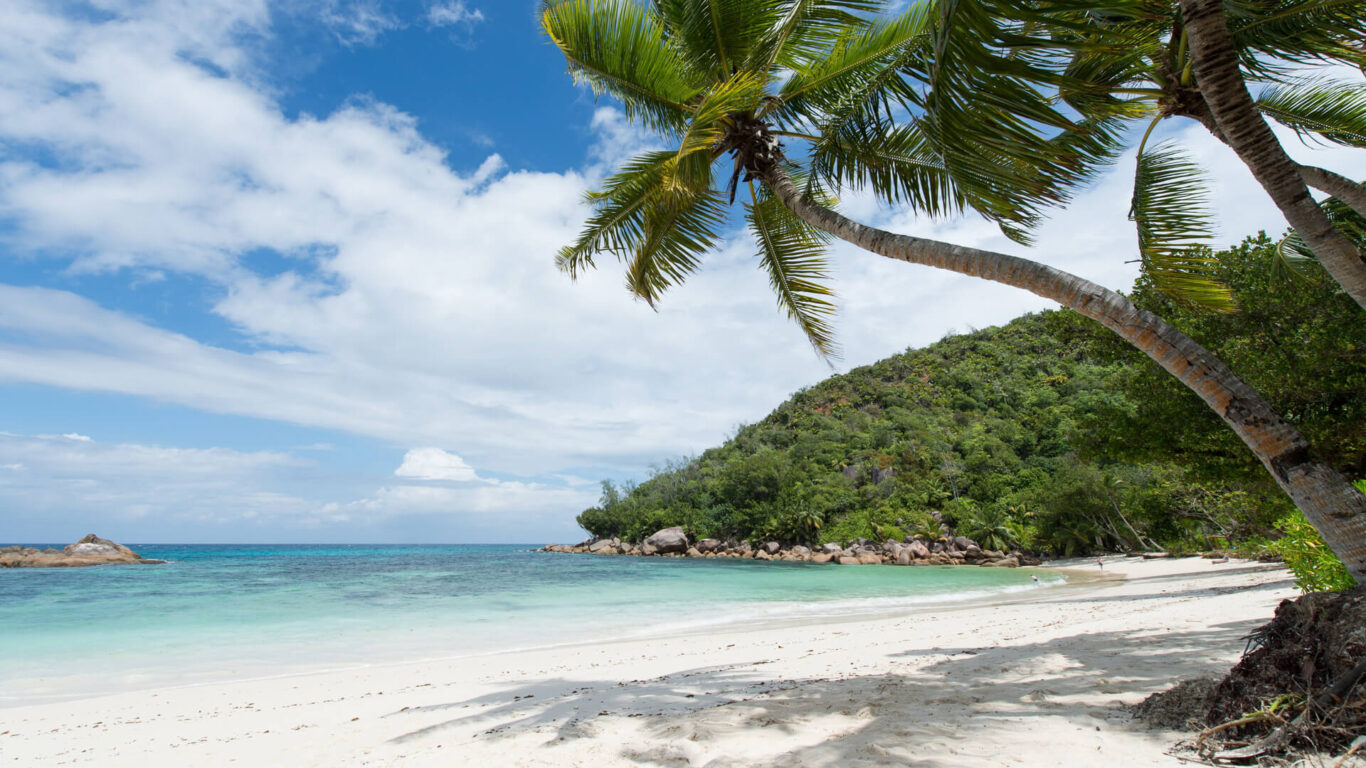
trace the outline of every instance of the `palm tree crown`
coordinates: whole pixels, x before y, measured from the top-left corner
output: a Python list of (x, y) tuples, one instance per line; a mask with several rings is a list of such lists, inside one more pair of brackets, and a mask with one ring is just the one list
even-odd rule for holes
[[(1167, 117), (1185, 117), (1198, 121), (1214, 136), (1229, 144), (1229, 135), (1210, 107), (1212, 84), (1200, 80), (1187, 14), (1178, 0), (1140, 0), (1130, 3), (1082, 3), (1051, 31), (1045, 52), (1040, 50), (1036, 36), (1019, 47), (1033, 57), (1063, 55), (1071, 59), (1052, 82), (1058, 86), (1058, 98), (1080, 113), (1111, 124), (1148, 123), (1139, 142), (1131, 218), (1136, 221), (1143, 266), (1156, 285), (1180, 301), (1225, 311), (1233, 308), (1228, 292), (1211, 279), (1208, 258), (1199, 246), (1210, 237), (1212, 220), (1204, 200), (1206, 192), (1198, 166), (1174, 142), (1148, 144), (1154, 128)], [(1305, 141), (1366, 148), (1366, 82), (1327, 73), (1366, 68), (1366, 3), (1361, 0), (1222, 0), (1222, 19), (1241, 80), (1258, 92), (1251, 105), (1259, 114), (1291, 129)], [(1302, 181), (1332, 194), (1349, 195), (1358, 213), (1366, 215), (1366, 191), (1354, 182), (1322, 169), (1298, 166)], [(994, 5), (995, 12), (1012, 15), (1015, 3)]]
[[(559, 252), (558, 266), (575, 276), (601, 253), (612, 253), (625, 262), (628, 289), (651, 304), (696, 268), (702, 255), (717, 244), (728, 206), (741, 190), (745, 219), (780, 305), (823, 355), (835, 355), (825, 233), (798, 218), (755, 179), (759, 169), (780, 162), (798, 178), (807, 196), (829, 203), (834, 192), (848, 188), (870, 190), (886, 201), (909, 204), (930, 216), (977, 210), (1017, 240), (1026, 240), (1043, 207), (1065, 201), (1069, 188), (1086, 179), (1112, 140), (1101, 122), (1081, 127), (1057, 110), (1042, 86), (1056, 77), (1046, 62), (981, 55), (984, 47), (959, 43), (960, 36), (946, 34), (947, 8), (926, 1), (888, 18), (883, 0), (553, 0), (542, 7), (542, 26), (565, 56), (574, 77), (620, 100), (630, 118), (671, 139), (677, 148), (633, 157), (587, 198), (595, 210), (577, 241)], [(974, 19), (976, 34), (999, 38), (1007, 28), (989, 17)], [(963, 122), (991, 123), (991, 134), (964, 141)], [(973, 67), (952, 65), (972, 58)]]

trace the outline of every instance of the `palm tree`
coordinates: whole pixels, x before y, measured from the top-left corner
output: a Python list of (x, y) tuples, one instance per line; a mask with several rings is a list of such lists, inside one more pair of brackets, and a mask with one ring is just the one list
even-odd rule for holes
[(958, 528), (961, 533), (979, 544), (982, 548), (992, 550), (1006, 550), (1017, 543), (1009, 526), (1009, 518), (1003, 508), (993, 505), (979, 510), (968, 503), (966, 517), (959, 521)]
[[(728, 206), (743, 184), (745, 218), (779, 303), (823, 356), (834, 353), (825, 247), (832, 236), (888, 258), (927, 265), (1023, 288), (1095, 319), (1137, 347), (1202, 397), (1250, 447), (1358, 579), (1366, 581), (1366, 499), (1333, 468), (1311, 460), (1305, 439), (1219, 360), (1159, 318), (1100, 285), (1027, 259), (882, 231), (850, 220), (833, 209), (828, 189), (868, 188), (884, 199), (938, 215), (973, 208), (1021, 240), (1045, 201), (1061, 202), (1115, 142), (1104, 119), (1076, 125), (1054, 109), (1030, 80), (1048, 73), (1024, 58), (990, 58), (974, 69), (974, 49), (959, 36), (940, 35), (938, 5), (920, 2), (894, 18), (872, 15), (886, 5), (880, 0), (655, 0), (647, 5), (629, 0), (548, 0), (542, 10), (542, 27), (565, 56), (574, 77), (620, 99), (629, 117), (675, 141), (676, 149), (648, 152), (629, 161), (588, 198), (595, 210), (577, 241), (561, 250), (556, 263), (572, 276), (595, 265), (594, 257), (608, 252), (624, 262), (628, 289), (652, 305), (667, 288), (684, 280), (719, 241)], [(966, 142), (953, 131), (954, 120), (965, 114), (994, 125), (991, 137)], [(789, 155), (787, 144), (803, 147), (803, 156)], [(1045, 135), (1037, 126), (1056, 126), (1059, 132)]]
[[(1328, 272), (1358, 304), (1366, 308), (1366, 262), (1353, 242), (1339, 231), (1309, 193), (1306, 183), (1316, 184), (1366, 215), (1365, 190), (1354, 182), (1316, 168), (1304, 176), (1300, 166), (1287, 155), (1258, 110), (1247, 89), (1239, 63), (1239, 55), (1221, 0), (1181, 0), (1181, 19), (1189, 39), (1192, 70), (1198, 89), (1217, 125), (1217, 134), (1236, 152)], [(1366, 9), (1360, 2), (1314, 3), (1321, 9), (1327, 5), (1331, 11), (1316, 18), (1318, 35), (1303, 35), (1297, 41), (1313, 40), (1324, 44), (1308, 50), (1305, 55), (1331, 60), (1346, 60), (1361, 66), (1366, 60), (1366, 52), (1348, 43), (1348, 35), (1355, 31), (1358, 45), (1366, 28)], [(1343, 98), (1318, 103), (1330, 109), (1330, 119), (1342, 117)], [(1348, 142), (1366, 147), (1366, 138), (1358, 129)], [(1301, 127), (1312, 124), (1292, 114), (1292, 121)], [(1282, 101), (1299, 107), (1294, 93)], [(1329, 123), (1327, 131), (1316, 130), (1320, 135), (1334, 133), (1334, 126)], [(1358, 107), (1354, 116), (1359, 127), (1362, 112)]]
[[(981, 41), (1035, 57), (1065, 56), (1071, 59), (1046, 82), (1056, 86), (1060, 97), (1082, 113), (1109, 119), (1150, 120), (1139, 147), (1132, 216), (1139, 225), (1140, 253), (1154, 283), (1177, 299), (1218, 309), (1232, 309), (1229, 297), (1208, 279), (1205, 260), (1188, 248), (1208, 234), (1209, 219), (1196, 206), (1201, 190), (1193, 166), (1170, 144), (1148, 150), (1147, 141), (1158, 121), (1175, 116), (1193, 119), (1236, 152), (1324, 268), (1360, 306), (1366, 307), (1366, 264), (1357, 245), (1338, 228), (1308, 192), (1319, 188), (1366, 216), (1366, 187), (1331, 170), (1300, 164), (1290, 158), (1267, 124), (1266, 117), (1293, 129), (1302, 139), (1366, 148), (1366, 85), (1313, 74), (1315, 65), (1365, 66), (1366, 4), (1359, 0), (1136, 0), (1132, 3), (1078, 4), (1072, 13), (1055, 15), (1051, 29), (1013, 39)], [(1021, 13), (1019, 3), (986, 0), (956, 14), (988, 13), (1034, 21), (1038, 14)], [(952, 23), (956, 34), (974, 34), (973, 24)], [(1254, 100), (1248, 89), (1249, 82), (1261, 90)]]

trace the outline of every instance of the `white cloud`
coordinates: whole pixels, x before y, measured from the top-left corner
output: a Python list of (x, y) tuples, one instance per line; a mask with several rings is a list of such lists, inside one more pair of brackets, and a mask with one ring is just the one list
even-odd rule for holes
[(410, 449), (405, 455), (401, 464), (394, 472), (394, 476), (425, 480), (467, 482), (480, 480), (475, 471), (459, 456), (434, 447)]
[(75, 433), (67, 433), (60, 436), (67, 439), (82, 442), (91, 442), (93, 441), (91, 437)]
[(436, 27), (461, 26), (468, 27), (484, 20), (484, 14), (478, 9), (471, 9), (461, 0), (455, 0), (447, 2), (439, 2), (434, 4), (428, 9), (427, 18), (429, 25)]
[(572, 513), (592, 503), (592, 495), (564, 486), (516, 481), (448, 486), (386, 485), (383, 478), (331, 469), (312, 460), (279, 451), (239, 451), (223, 448), (180, 448), (124, 443), (104, 443), (0, 432), (0, 498), (5, 499), (5, 543), (34, 540), (43, 531), (62, 531), (73, 539), (98, 523), (100, 534), (130, 541), (204, 540), (207, 535), (218, 541), (261, 539), (262, 534), (316, 540), (319, 528), (328, 527), (330, 537), (370, 540), (412, 540), (417, 529), (439, 541), (546, 540), (575, 538)]
[(319, 17), (333, 32), (337, 39), (345, 45), (371, 45), (386, 32), (401, 28), (403, 25), (397, 16), (386, 11), (383, 5), (377, 0), (328, 0), (318, 12)]

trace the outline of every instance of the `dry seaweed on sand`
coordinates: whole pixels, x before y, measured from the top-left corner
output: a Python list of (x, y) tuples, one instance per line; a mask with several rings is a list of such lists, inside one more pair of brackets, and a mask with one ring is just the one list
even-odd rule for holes
[(1366, 764), (1357, 757), (1366, 751), (1366, 618), (1366, 586), (1342, 592), (1310, 594), (1282, 602), (1272, 621), (1248, 635), (1248, 648), (1241, 660), (1222, 681), (1190, 680), (1151, 697), (1135, 707), (1135, 715), (1151, 726), (1201, 730), (1183, 746), (1213, 764), (1290, 764), (1308, 755), (1335, 756), (1322, 761), (1326, 766)]

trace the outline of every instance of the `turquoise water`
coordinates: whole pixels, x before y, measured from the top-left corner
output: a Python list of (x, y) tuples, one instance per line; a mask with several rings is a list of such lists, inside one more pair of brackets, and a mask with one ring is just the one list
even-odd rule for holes
[(1062, 582), (1061, 575), (1031, 569), (851, 567), (745, 561), (615, 557), (534, 553), (526, 546), (134, 545), (145, 557), (169, 560), (166, 565), (61, 569), (0, 569), (0, 707), (109, 692), (267, 676), (320, 669), (475, 654), (593, 640), (678, 634), (738, 624), (821, 620), (858, 615), (906, 612), (949, 602), (982, 600)]

